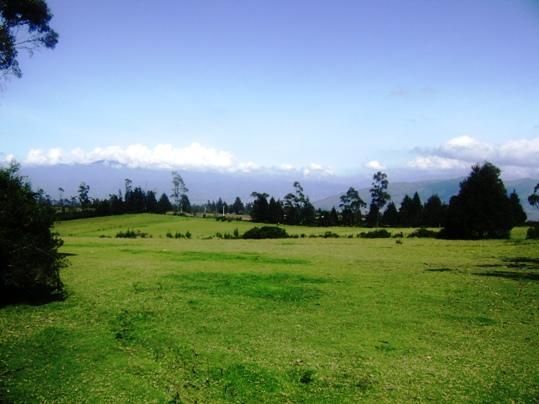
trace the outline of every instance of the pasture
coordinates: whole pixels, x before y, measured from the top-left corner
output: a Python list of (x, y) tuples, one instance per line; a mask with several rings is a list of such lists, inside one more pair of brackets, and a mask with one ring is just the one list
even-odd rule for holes
[[(29, 402), (372, 402), (450, 401), (455, 402), (536, 402), (539, 396), (539, 242), (524, 240), (525, 229), (515, 229), (511, 240), (469, 241), (414, 239), (309, 238), (308, 234), (320, 234), (329, 230), (348, 237), (366, 229), (287, 227), (288, 234), (306, 234), (305, 238), (269, 240), (226, 240), (209, 237), (217, 233), (244, 232), (254, 224), (146, 214), (87, 219), (59, 223), (56, 228), (66, 243), (62, 249), (71, 265), (61, 271), (69, 295), (66, 301), (37, 306), (17, 305), (0, 308), (0, 401)], [(113, 237), (118, 231), (128, 229), (146, 231), (152, 238), (123, 239)], [(167, 239), (166, 232), (192, 232), (192, 239)]]

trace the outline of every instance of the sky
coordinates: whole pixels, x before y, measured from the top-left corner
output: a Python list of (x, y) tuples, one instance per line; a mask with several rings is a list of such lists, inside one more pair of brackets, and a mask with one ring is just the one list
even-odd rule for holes
[(349, 175), (380, 170), (404, 173), (411, 179), (426, 172), (445, 177), (466, 172), (473, 163), (489, 160), (500, 166), (508, 177), (539, 177), (539, 0), (331, 0), (246, 0), (155, 0), (97, 0), (93, 1), (47, 0), (54, 17), (50, 25), (61, 35), (56, 50), (40, 50), (30, 57), (21, 51), (22, 78), (2, 81), (0, 91), (0, 160), (15, 159), (31, 166), (111, 160), (135, 167), (168, 168), (193, 168), (238, 171), (268, 170), (285, 171), (296, 170), (304, 175)]

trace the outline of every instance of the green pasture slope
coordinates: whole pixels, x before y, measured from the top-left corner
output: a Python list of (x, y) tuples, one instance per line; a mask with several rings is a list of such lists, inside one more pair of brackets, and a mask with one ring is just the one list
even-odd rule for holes
[[(450, 241), (427, 239), (405, 239), (313, 238), (270, 240), (234, 240), (206, 239), (211, 234), (247, 230), (253, 224), (155, 215), (134, 215), (63, 222), (58, 224), (71, 265), (61, 273), (69, 294), (68, 300), (40, 306), (9, 306), (0, 309), (0, 402), (318, 402), (538, 402), (539, 391), (539, 243), (524, 240), (524, 229), (517, 229), (508, 241)], [(127, 228), (148, 232), (153, 238), (139, 239), (107, 238)], [(289, 233), (322, 234), (327, 228), (288, 228)], [(192, 232), (193, 239), (167, 239), (166, 232)], [(356, 234), (360, 229), (334, 228), (341, 234)]]

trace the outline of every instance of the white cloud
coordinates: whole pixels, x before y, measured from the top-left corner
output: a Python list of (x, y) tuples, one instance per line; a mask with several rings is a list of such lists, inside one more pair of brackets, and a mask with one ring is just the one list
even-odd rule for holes
[(418, 150), (419, 156), (407, 163), (409, 167), (421, 169), (430, 169), (451, 170), (468, 168), (474, 164), (489, 161), (502, 167), (512, 167), (513, 172), (529, 173), (536, 172), (539, 167), (539, 138), (510, 140), (499, 144), (482, 141), (467, 135), (463, 135), (449, 140), (437, 148), (425, 150)]
[(328, 175), (334, 175), (334, 173), (330, 168), (322, 166), (322, 165), (314, 163), (310, 163), (307, 167), (303, 168), (303, 174), (304, 176), (317, 175), (327, 176)]
[(290, 164), (284, 164), (273, 167), (265, 167), (250, 161), (238, 161), (230, 152), (200, 145), (199, 143), (193, 143), (185, 147), (178, 148), (168, 144), (159, 144), (153, 147), (140, 144), (135, 144), (124, 147), (116, 146), (98, 147), (91, 150), (84, 150), (80, 148), (76, 148), (69, 151), (65, 151), (59, 148), (52, 148), (47, 150), (35, 149), (30, 150), (23, 161), (24, 165), (39, 166), (47, 166), (61, 164), (90, 164), (103, 161), (113, 167), (124, 166), (135, 168), (213, 170), (246, 173), (256, 171), (296, 172), (305, 175), (334, 175), (330, 169), (319, 164), (312, 163), (305, 167), (296, 167)]
[(436, 156), (420, 156), (409, 162), (408, 163), (408, 167), (415, 168), (424, 170), (431, 169), (450, 170), (468, 168), (470, 164), (454, 159), (450, 159), (442, 157)]
[(373, 160), (366, 163), (365, 166), (367, 168), (375, 170), (382, 170), (386, 167), (377, 160)]

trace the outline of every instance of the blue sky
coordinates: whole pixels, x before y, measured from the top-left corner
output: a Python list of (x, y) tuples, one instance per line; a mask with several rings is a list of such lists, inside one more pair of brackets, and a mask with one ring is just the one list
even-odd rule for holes
[(515, 176), (539, 176), (539, 0), (491, 0), (261, 1), (94, 1), (48, 0), (54, 16), (51, 25), (61, 35), (57, 49), (38, 51), (31, 59), (21, 54), (23, 78), (4, 82), (0, 91), (0, 152), (31, 164), (53, 164), (57, 162), (87, 162), (103, 156), (133, 165), (213, 167), (219, 169), (250, 169), (268, 167), (345, 175), (377, 169), (417, 171), (458, 172), (476, 161), (491, 159)]

